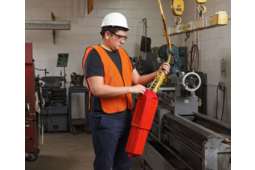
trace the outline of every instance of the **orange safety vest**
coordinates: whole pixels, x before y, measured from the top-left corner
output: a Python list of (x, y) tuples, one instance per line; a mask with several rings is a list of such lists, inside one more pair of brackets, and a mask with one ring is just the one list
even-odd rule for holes
[[(118, 51), (120, 55), (122, 66), (122, 75), (120, 75), (120, 73), (117, 67), (106, 52), (101, 46), (94, 46), (92, 47), (88, 47), (85, 52), (83, 59), (83, 65), (84, 75), (89, 91), (89, 111), (90, 109), (91, 89), (89, 85), (88, 81), (86, 77), (85, 68), (84, 69), (86, 59), (89, 53), (92, 49), (95, 49), (98, 53), (101, 59), (104, 70), (104, 84), (107, 85), (117, 87), (125, 87), (123, 86), (130, 87), (132, 84), (132, 72), (133, 70), (132, 65), (129, 58), (127, 54), (123, 49), (119, 49)], [(132, 110), (132, 98), (131, 93), (127, 94), (108, 98), (100, 97), (101, 105), (104, 112), (110, 114), (123, 111), (128, 108), (130, 110)]]

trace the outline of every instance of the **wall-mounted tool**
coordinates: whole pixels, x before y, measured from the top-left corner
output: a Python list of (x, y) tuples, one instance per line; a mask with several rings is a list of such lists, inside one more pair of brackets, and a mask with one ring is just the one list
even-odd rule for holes
[[(53, 28), (52, 32), (53, 36), (53, 44), (55, 44), (55, 30)], [(52, 11), (51, 14), (52, 21), (55, 21), (55, 17)]]
[(223, 58), (221, 61), (221, 75), (222, 77), (226, 77), (226, 62)]
[(142, 19), (143, 24), (144, 36), (142, 36), (141, 42), (140, 51), (145, 52), (145, 55), (146, 57), (146, 53), (149, 52), (150, 52), (151, 48), (151, 38), (147, 37), (147, 19), (145, 18)]
[[(198, 45), (197, 45), (192, 42), (192, 46), (190, 51), (189, 51), (187, 55), (187, 60), (185, 61), (187, 61), (186, 65), (187, 67), (187, 71), (190, 71), (195, 70), (197, 73), (199, 70), (199, 52)], [(196, 64), (196, 68), (195, 66)]]
[(93, 0), (88, 0), (87, 3), (87, 5), (88, 15), (91, 11), (92, 13), (93, 7)]

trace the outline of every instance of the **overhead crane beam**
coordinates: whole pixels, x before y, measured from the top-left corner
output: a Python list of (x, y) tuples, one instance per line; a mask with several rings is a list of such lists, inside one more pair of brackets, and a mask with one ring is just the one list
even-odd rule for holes
[(169, 26), (167, 31), (169, 36), (174, 35), (176, 35), (184, 33), (192, 32), (196, 31), (210, 28), (215, 27), (227, 25), (228, 21), (228, 14), (224, 11), (218, 11), (220, 12), (216, 12), (214, 15), (206, 17), (193, 21), (189, 22), (185, 24), (180, 24), (169, 28)]

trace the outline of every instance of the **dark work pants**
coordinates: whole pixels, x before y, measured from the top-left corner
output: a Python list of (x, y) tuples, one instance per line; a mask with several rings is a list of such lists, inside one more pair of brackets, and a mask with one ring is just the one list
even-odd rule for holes
[(89, 114), (89, 123), (91, 130), (94, 150), (96, 156), (94, 162), (94, 170), (112, 170), (125, 170), (129, 170), (132, 163), (132, 159), (128, 157), (128, 153), (125, 150), (131, 125), (132, 117), (124, 118), (110, 118), (105, 116), (97, 117), (93, 116)]

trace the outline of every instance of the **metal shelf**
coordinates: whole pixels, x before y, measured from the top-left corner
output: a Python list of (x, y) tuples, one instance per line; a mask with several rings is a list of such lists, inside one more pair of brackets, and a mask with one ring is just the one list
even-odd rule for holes
[(32, 20), (26, 20), (25, 23), (25, 29), (28, 30), (70, 30), (71, 28), (71, 22), (69, 21), (48, 21)]

